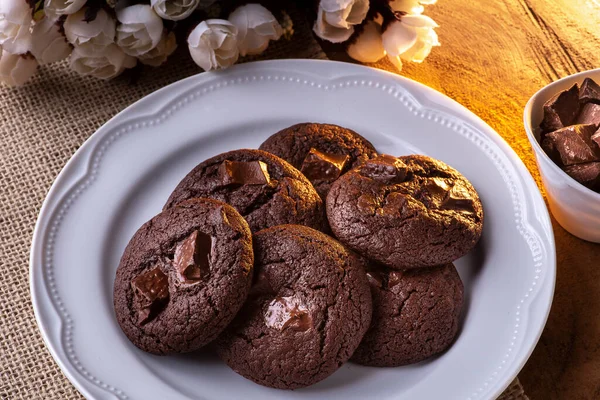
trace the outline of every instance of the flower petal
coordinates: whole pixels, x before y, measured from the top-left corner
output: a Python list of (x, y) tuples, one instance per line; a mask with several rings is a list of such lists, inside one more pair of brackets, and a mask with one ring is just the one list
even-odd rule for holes
[(423, 15), (405, 15), (401, 17), (401, 22), (406, 25), (415, 27), (420, 28), (429, 27), (434, 28), (439, 26), (433, 19), (427, 16)]
[(405, 25), (401, 20), (397, 22), (393, 22), (387, 26), (387, 28), (382, 35), (382, 40), (383, 46), (388, 54), (392, 56), (398, 56), (412, 47), (417, 42), (417, 30), (413, 27)]

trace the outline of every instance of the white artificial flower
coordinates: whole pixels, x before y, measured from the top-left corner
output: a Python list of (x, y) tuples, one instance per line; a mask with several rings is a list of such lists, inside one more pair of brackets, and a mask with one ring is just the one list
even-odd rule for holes
[(230, 14), (229, 21), (238, 29), (238, 48), (241, 56), (261, 54), (268, 46), (270, 40), (278, 40), (282, 34), (282, 28), (277, 20), (269, 10), (258, 4), (248, 4), (243, 6), (239, 7)]
[(402, 61), (421, 62), (428, 56), (433, 46), (438, 46), (439, 44), (437, 35), (433, 29), (439, 26), (429, 17), (422, 15), (403, 15), (399, 21), (395, 21), (390, 23), (382, 34), (382, 40), (383, 46), (390, 60), (398, 69), (402, 69)]
[(114, 78), (120, 74), (127, 68), (133, 68), (136, 64), (136, 59), (126, 54), (115, 44), (110, 44), (104, 47), (100, 47), (90, 44), (86, 44), (79, 46), (75, 46), (70, 58), (70, 67), (75, 71), (81, 75), (88, 75), (105, 80)]
[(73, 14), (80, 10), (85, 4), (87, 0), (45, 0), (44, 5), (44, 10), (47, 15), (51, 15), (57, 17), (61, 15), (66, 15)]
[(381, 25), (380, 25), (374, 21), (368, 21), (365, 25), (362, 32), (357, 36), (353, 43), (349, 45), (347, 51), (348, 55), (359, 62), (370, 63), (376, 62), (382, 58), (385, 57), (386, 53), (382, 43)]
[(435, 4), (438, 0), (391, 0), (389, 4), (392, 10), (398, 12), (404, 12), (410, 14), (422, 14), (424, 10), (424, 5), (430, 5)]
[(10, 86), (18, 86), (22, 85), (30, 79), (35, 74), (38, 63), (34, 57), (9, 53), (8, 51), (1, 51), (0, 62), (0, 81)]
[(156, 47), (162, 36), (163, 28), (163, 24), (161, 19), (149, 5), (137, 4), (117, 11), (117, 18), (120, 23), (117, 27), (117, 45), (122, 48), (124, 52), (132, 56), (137, 57), (146, 53)]
[(348, 40), (354, 31), (354, 26), (362, 23), (366, 16), (369, 9), (369, 0), (322, 0), (319, 4), (316, 21), (313, 30), (320, 38), (335, 43), (339, 43)]
[(109, 15), (106, 11), (102, 9), (98, 11), (94, 20), (87, 22), (85, 20), (85, 15), (86, 9), (84, 8), (76, 13), (68, 16), (64, 24), (64, 28), (65, 34), (69, 42), (75, 45), (92, 44), (101, 47), (114, 43), (116, 32), (116, 22), (114, 18)]
[(202, 22), (195, 27), (188, 37), (188, 47), (191, 55), (195, 63), (207, 71), (231, 66), (237, 61), (239, 54), (237, 43), (237, 28), (230, 21), (215, 19), (210, 19)]
[(0, 0), (0, 45), (5, 50), (13, 54), (24, 54), (30, 50), (31, 40), (32, 11), (26, 0)]
[(68, 57), (72, 50), (71, 46), (66, 39), (58, 23), (46, 16), (44, 19), (35, 23), (32, 32), (32, 41), (30, 51), (37, 60), (40, 65), (51, 63), (63, 60)]
[(167, 59), (175, 50), (177, 46), (175, 34), (172, 32), (167, 33), (165, 32), (162, 37), (158, 44), (155, 48), (144, 54), (139, 57), (139, 60), (144, 64), (152, 66), (157, 67), (163, 64)]
[(325, 19), (328, 24), (340, 28), (349, 28), (354, 25), (362, 23), (366, 16), (369, 9), (369, 0), (321, 0), (319, 6), (325, 13)]
[(187, 18), (198, 6), (200, 0), (151, 0), (150, 3), (155, 12), (163, 19), (175, 21)]

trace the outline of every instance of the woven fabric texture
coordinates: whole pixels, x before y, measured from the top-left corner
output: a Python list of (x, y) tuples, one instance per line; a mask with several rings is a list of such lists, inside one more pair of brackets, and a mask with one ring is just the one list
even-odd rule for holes
[[(65, 62), (42, 68), (37, 76), (24, 87), (17, 89), (0, 87), (0, 219), (0, 329), (0, 399), (78, 399), (83, 398), (63, 375), (46, 348), (36, 324), (30, 298), (28, 272), (28, 261), (31, 239), (37, 215), (46, 194), (58, 173), (83, 142), (106, 121), (129, 105), (146, 95), (173, 82), (200, 72), (198, 68), (189, 58), (183, 45), (165, 66), (156, 69), (146, 68), (134, 84), (124, 77), (108, 82), (82, 77), (70, 71)], [(325, 59), (325, 55), (313, 37), (310, 28), (303, 16), (291, 10), (290, 14), (294, 22), (294, 35), (291, 41), (281, 40), (273, 44), (260, 59), (302, 58)], [(506, 400), (527, 399), (519, 382), (515, 380), (500, 399)]]

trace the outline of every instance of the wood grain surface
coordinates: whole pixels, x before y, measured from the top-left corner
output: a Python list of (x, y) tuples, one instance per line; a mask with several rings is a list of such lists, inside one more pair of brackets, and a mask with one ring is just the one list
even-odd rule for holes
[[(427, 13), (441, 25), (438, 31), (442, 46), (435, 49), (422, 65), (406, 65), (402, 74), (441, 91), (467, 107), (491, 125), (514, 149), (532, 173), (544, 195), (534, 158), (523, 127), (523, 110), (527, 101), (538, 89), (552, 81), (576, 72), (600, 67), (600, 0), (439, 0), (437, 4), (427, 8)], [(557, 250), (557, 277), (555, 297), (547, 326), (537, 347), (519, 377), (527, 395), (533, 400), (564, 399), (600, 399), (600, 245), (582, 241), (569, 234), (553, 219)]]

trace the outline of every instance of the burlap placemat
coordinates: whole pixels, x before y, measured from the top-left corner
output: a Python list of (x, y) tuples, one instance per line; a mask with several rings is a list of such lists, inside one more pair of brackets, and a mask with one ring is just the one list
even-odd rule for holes
[[(127, 106), (148, 94), (170, 83), (200, 72), (186, 54), (187, 50), (183, 46), (167, 65), (157, 69), (145, 69), (135, 85), (124, 78), (109, 82), (81, 77), (70, 71), (64, 63), (46, 67), (27, 86), (17, 89), (0, 87), (0, 313), (0, 399), (78, 399), (83, 398), (63, 375), (45, 347), (35, 322), (28, 285), (28, 259), (33, 228), (44, 197), (58, 173), (83, 142), (106, 121)], [(288, 10), (294, 22), (293, 41), (282, 40), (272, 45), (261, 59), (297, 58), (326, 59), (325, 55), (313, 37), (309, 26), (304, 17), (294, 10)], [(527, 399), (519, 382), (515, 380), (500, 399)]]

